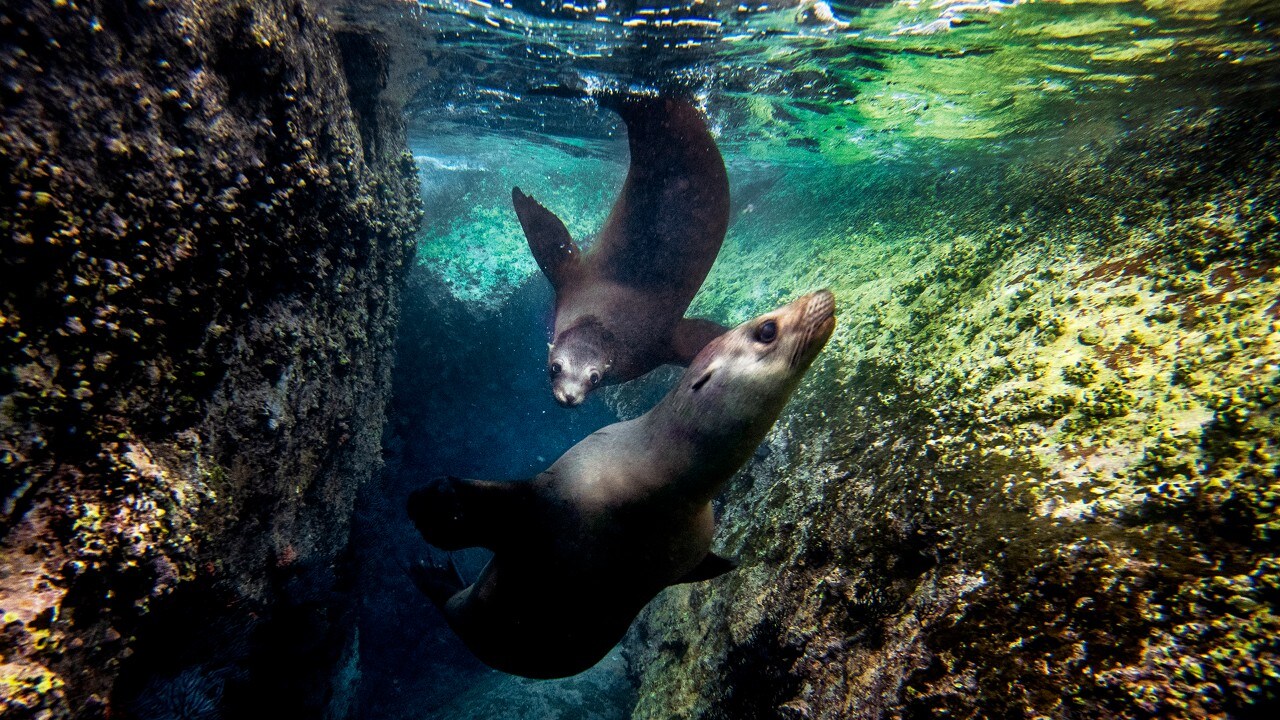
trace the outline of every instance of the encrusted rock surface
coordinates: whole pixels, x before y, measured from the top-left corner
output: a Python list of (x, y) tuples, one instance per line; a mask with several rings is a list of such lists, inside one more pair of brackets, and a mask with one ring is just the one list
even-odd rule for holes
[(16, 1), (0, 7), (0, 499), (0, 612), (0, 714), (7, 718), (202, 717), (221, 705), (227, 717), (342, 715), (343, 687), (331, 688), (332, 669), (355, 655), (340, 562), (357, 486), (377, 468), (400, 281), (418, 221), (418, 186), (398, 114), (379, 99), (387, 79), (386, 52), (376, 38), (332, 28), (306, 0)]
[(814, 242), (798, 233), (796, 259), (782, 230), (753, 268), (751, 250), (728, 245), (699, 302), (702, 310), (728, 318), (783, 293), (834, 284), (840, 299), (840, 328), (765, 447), (725, 494), (715, 549), (743, 566), (716, 581), (669, 589), (645, 614), (627, 643), (641, 686), (634, 718), (999, 718), (1269, 717), (1280, 701), (1280, 302), (1280, 144), (1273, 106), (1181, 112), (1108, 144), (1088, 145), (1067, 163), (1023, 162), (951, 178), (895, 181), (890, 199), (869, 200), (846, 234)]

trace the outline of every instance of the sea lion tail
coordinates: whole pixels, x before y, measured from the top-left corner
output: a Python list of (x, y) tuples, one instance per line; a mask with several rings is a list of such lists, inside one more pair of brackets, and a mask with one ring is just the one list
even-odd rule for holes
[(559, 289), (576, 267), (582, 252), (571, 237), (563, 222), (553, 213), (530, 196), (523, 193), (518, 186), (512, 189), (513, 205), (535, 260), (554, 288)]
[(529, 91), (528, 95), (551, 97), (575, 100), (591, 100), (626, 117), (627, 108), (656, 103), (665, 98), (675, 98), (687, 96), (689, 92), (682, 92), (677, 89), (661, 89), (636, 85), (605, 84), (592, 78), (578, 77), (566, 77), (555, 83), (536, 87)]

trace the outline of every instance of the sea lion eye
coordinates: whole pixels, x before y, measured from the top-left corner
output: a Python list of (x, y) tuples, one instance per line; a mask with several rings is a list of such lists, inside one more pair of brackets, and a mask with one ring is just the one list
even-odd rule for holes
[(559, 375), (562, 371), (562, 367), (560, 363), (556, 362), (551, 364), (550, 369), (550, 373), (553, 375)]
[(599, 372), (593, 371), (590, 375), (590, 381), (593, 386), (599, 383), (601, 377)]
[(777, 323), (773, 320), (769, 320), (757, 327), (755, 334), (755, 339), (760, 342), (767, 344), (773, 342), (777, 336)]

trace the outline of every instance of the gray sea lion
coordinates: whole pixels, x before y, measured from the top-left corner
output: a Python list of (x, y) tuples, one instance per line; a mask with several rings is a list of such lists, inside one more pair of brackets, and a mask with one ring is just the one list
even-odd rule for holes
[(559, 218), (517, 187), (512, 190), (513, 203), (533, 255), (556, 292), (554, 339), (547, 356), (556, 401), (568, 408), (580, 404), (596, 386), (628, 381), (666, 363), (687, 365), (707, 343), (726, 329), (710, 321), (682, 317), (716, 259), (725, 235), (729, 214), (729, 186), (723, 160), (701, 114), (688, 101), (640, 95), (607, 95), (599, 101), (617, 112), (626, 123), (630, 155), (629, 171), (619, 196), (590, 250), (581, 251)]
[(617, 643), (641, 608), (666, 586), (714, 577), (734, 566), (709, 552), (714, 527), (711, 501), (720, 488), (751, 456), (829, 336), (834, 326), (834, 297), (824, 289), (750, 321), (712, 340), (697, 356), (679, 382), (658, 405), (641, 417), (607, 426), (571, 448), (544, 472), (530, 480), (502, 482), (447, 477), (435, 479), (409, 496), (408, 513), (427, 543), (449, 550), (482, 545), (495, 553), (475, 582), (466, 588), (451, 569), (419, 566), (414, 578), (477, 657), (497, 670), (533, 678), (570, 676), (591, 667)]

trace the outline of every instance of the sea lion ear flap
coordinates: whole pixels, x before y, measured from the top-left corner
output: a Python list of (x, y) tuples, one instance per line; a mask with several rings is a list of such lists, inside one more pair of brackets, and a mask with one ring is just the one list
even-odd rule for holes
[(709, 552), (695, 568), (673, 584), (680, 584), (696, 582), (713, 579), (737, 568), (738, 563)]
[(512, 191), (512, 201), (535, 260), (554, 288), (559, 288), (578, 261), (581, 251), (573, 241), (563, 222), (553, 213), (515, 186)]

